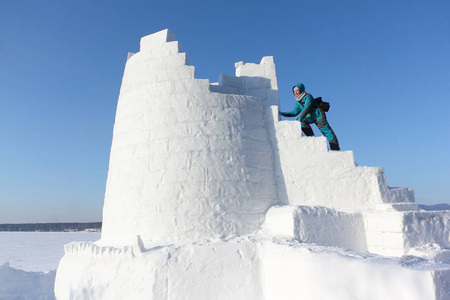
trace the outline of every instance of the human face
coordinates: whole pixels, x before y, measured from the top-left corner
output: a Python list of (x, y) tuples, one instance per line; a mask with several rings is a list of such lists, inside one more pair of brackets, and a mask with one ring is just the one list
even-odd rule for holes
[(300, 91), (296, 89), (295, 91), (294, 89), (294, 94), (297, 98), (300, 94)]

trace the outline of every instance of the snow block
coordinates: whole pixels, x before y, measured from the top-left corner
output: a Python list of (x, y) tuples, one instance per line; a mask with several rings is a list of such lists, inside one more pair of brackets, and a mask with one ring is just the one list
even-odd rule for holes
[(364, 219), (362, 213), (355, 213), (341, 212), (323, 207), (315, 206), (297, 206), (287, 205), (279, 207), (273, 207), (267, 212), (265, 222), (262, 226), (264, 233), (275, 236), (286, 236), (305, 243), (312, 243), (321, 246), (329, 246), (346, 248), (358, 251), (367, 251), (365, 236)]
[(161, 53), (156, 56), (152, 53), (144, 52), (141, 51), (133, 55), (126, 63), (124, 75), (127, 75), (127, 72), (151, 72), (155, 68), (159, 68), (188, 65), (188, 56), (184, 53)]
[(300, 294), (302, 299), (365, 299), (369, 300), (392, 299), (449, 299), (449, 288), (445, 286), (450, 273), (448, 269), (441, 270), (438, 266), (427, 266), (427, 262), (408, 258), (402, 259), (389, 259), (358, 253), (342, 252), (336, 249), (335, 250), (312, 247), (298, 246), (293, 243), (273, 243), (262, 244), (261, 255), (265, 258), (260, 262), (263, 276), (263, 293), (266, 299), (298, 299)]
[(242, 78), (225, 74), (221, 74), (219, 77), (219, 85), (241, 89), (243, 88), (243, 85)]
[(248, 63), (244, 64), (242, 61), (235, 64), (236, 70), (236, 76), (221, 74), (217, 85), (212, 86), (212, 91), (219, 93), (224, 93), (239, 94), (253, 96), (260, 99), (266, 106), (275, 105), (279, 105), (278, 87), (276, 77), (275, 65), (273, 61), (273, 57), (264, 57), (260, 64)]
[(450, 249), (449, 217), (450, 212), (446, 211), (434, 212), (398, 211), (393, 210), (364, 212), (345, 212), (317, 206), (297, 206), (288, 205), (272, 207), (267, 213), (263, 228), (263, 233), (274, 236), (285, 236), (306, 243), (312, 243), (322, 246), (332, 246), (350, 249), (356, 251), (368, 251), (376, 254), (388, 256), (401, 256), (420, 253), (424, 256), (427, 251), (419, 250), (432, 245), (438, 248), (431, 257), (439, 261), (447, 261), (450, 257), (446, 258), (446, 249)]
[(174, 35), (170, 30), (166, 29), (160, 31), (146, 36), (142, 38), (141, 37), (140, 46), (141, 51), (150, 50), (150, 51), (156, 49), (165, 43), (174, 41)]
[(383, 255), (387, 255), (400, 256), (415, 252), (414, 248), (421, 247), (428, 245), (438, 245), (444, 249), (450, 249), (450, 227), (449, 223), (450, 211), (402, 211), (404, 212), (396, 211), (378, 211), (364, 214), (366, 225), (366, 235), (368, 251)]
[[(259, 261), (257, 253), (257, 245), (246, 239), (237, 239), (224, 242), (220, 241), (167, 247), (159, 247), (145, 250), (138, 256), (97, 255), (66, 253), (58, 269), (55, 292), (57, 299), (206, 299), (262, 299), (260, 284)], [(91, 274), (96, 276), (86, 276), (86, 270)]]

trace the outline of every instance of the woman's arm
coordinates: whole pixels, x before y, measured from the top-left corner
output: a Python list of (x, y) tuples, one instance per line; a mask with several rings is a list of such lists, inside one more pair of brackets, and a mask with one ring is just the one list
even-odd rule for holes
[(287, 112), (280, 112), (281, 115), (287, 117), (294, 117), (298, 115), (301, 111), (301, 108), (299, 103), (297, 101), (293, 111)]

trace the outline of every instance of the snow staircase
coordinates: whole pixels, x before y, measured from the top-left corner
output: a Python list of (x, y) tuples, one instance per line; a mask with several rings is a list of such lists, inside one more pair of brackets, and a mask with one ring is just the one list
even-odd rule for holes
[(418, 206), (414, 201), (414, 191), (406, 188), (392, 188), (388, 186), (383, 168), (361, 166), (355, 165), (353, 151), (328, 151), (326, 137), (307, 137), (302, 134), (299, 121), (279, 121), (277, 106), (271, 106), (267, 113), (268, 118), (275, 123), (270, 134), (276, 153), (275, 170), (278, 188), (278, 198), (283, 206), (274, 207), (269, 210), (263, 227), (266, 232), (285, 235), (300, 241), (325, 246), (333, 246), (347, 248), (358, 251), (365, 251), (386, 256), (423, 255), (428, 249), (433, 249), (433, 255), (441, 261), (447, 261), (450, 247), (450, 230), (449, 225), (450, 211), (419, 211)]

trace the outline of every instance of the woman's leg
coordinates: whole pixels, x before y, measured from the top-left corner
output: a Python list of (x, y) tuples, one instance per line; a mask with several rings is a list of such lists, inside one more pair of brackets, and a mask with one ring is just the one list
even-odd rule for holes
[(331, 127), (328, 123), (326, 119), (322, 119), (316, 123), (319, 129), (322, 133), (327, 139), (330, 145), (330, 149), (332, 150), (336, 150), (336, 151), (340, 150), (339, 143), (337, 138), (334, 132)]
[(301, 128), (303, 133), (307, 136), (314, 136), (314, 133), (309, 123), (307, 123), (303, 121), (301, 123)]

